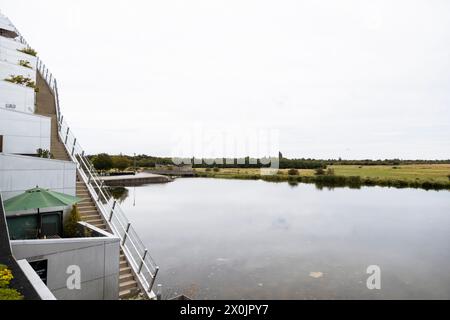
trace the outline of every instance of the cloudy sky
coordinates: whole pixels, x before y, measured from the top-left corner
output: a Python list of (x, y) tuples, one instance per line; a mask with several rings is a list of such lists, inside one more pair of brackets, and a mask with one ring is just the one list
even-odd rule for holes
[(271, 143), (270, 149), (280, 149), (287, 157), (346, 158), (450, 158), (450, 2), (445, 0), (417, 1), (334, 1), (264, 0), (114, 1), (0, 0), (0, 10), (10, 18), (58, 78), (63, 113), (87, 152), (138, 153), (169, 156), (180, 151), (180, 144), (187, 146), (183, 152), (203, 156), (229, 152), (235, 144), (233, 153), (251, 153), (257, 144), (259, 153)]

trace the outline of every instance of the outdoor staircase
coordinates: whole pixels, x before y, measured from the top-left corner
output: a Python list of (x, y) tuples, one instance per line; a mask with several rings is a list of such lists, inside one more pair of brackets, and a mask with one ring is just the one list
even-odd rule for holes
[[(36, 84), (39, 91), (36, 97), (36, 114), (51, 117), (51, 147), (50, 151), (55, 159), (70, 161), (70, 158), (63, 143), (60, 140), (58, 133), (55, 99), (50, 89), (44, 80), (38, 72)], [(78, 205), (78, 207), (82, 220), (94, 226), (106, 231), (111, 232), (92, 199), (86, 185), (77, 173), (76, 191), (76, 195), (83, 200)], [(135, 295), (140, 291), (132, 270), (121, 248), (119, 263), (119, 298), (122, 299)]]

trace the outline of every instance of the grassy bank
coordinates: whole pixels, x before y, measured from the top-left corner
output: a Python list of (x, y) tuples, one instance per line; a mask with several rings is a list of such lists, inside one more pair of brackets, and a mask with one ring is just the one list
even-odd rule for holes
[(345, 187), (358, 188), (362, 186), (379, 186), (401, 188), (419, 188), (429, 190), (450, 190), (450, 164), (427, 164), (423, 165), (378, 166), (363, 166), (345, 165), (329, 166), (335, 173), (331, 175), (316, 175), (314, 170), (308, 169), (298, 170), (298, 175), (288, 175), (288, 169), (278, 170), (277, 174), (273, 175), (261, 175), (260, 169), (235, 169), (231, 168), (221, 169), (217, 171), (204, 169), (195, 169), (197, 176), (202, 177), (237, 179), (259, 179), (272, 182), (289, 182), (290, 184), (305, 183), (313, 183), (320, 187)]

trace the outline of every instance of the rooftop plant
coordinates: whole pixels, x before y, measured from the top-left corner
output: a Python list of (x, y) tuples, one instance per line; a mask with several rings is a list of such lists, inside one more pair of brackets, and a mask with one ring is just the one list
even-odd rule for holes
[(38, 89), (36, 86), (35, 82), (30, 79), (29, 77), (25, 77), (21, 75), (19, 75), (13, 76), (15, 75), (10, 75), (10, 77), (3, 80), (17, 84), (26, 86), (34, 89), (36, 93), (37, 91), (38, 93)]
[(24, 298), (21, 293), (17, 291), (18, 290), (9, 287), (11, 280), (14, 278), (11, 271), (8, 267), (4, 265), (0, 265), (0, 301), (3, 300), (21, 300)]
[(38, 148), (40, 149), (37, 149), (37, 155), (41, 158), (53, 159), (54, 157), (52, 153), (48, 150), (43, 150), (42, 148)]
[(17, 50), (23, 53), (28, 54), (33, 56), (37, 56), (37, 52), (33, 49), (28, 47), (29, 48), (17, 49)]
[(30, 62), (26, 60), (19, 60), (19, 65), (24, 67), (32, 69)]
[(64, 236), (68, 238), (75, 238), (79, 236), (80, 236), (78, 226), (78, 222), (81, 221), (81, 216), (79, 211), (77, 205), (73, 205), (72, 211), (71, 212), (67, 220), (64, 225)]

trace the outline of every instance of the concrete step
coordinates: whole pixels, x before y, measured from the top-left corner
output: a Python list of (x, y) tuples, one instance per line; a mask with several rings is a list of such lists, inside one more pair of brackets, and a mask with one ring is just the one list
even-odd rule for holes
[(79, 211), (82, 216), (96, 215), (100, 215), (99, 214), (97, 210), (84, 210), (79, 208)]
[(98, 215), (85, 215), (81, 214), (81, 216), (84, 221), (93, 220), (99, 219), (101, 217), (97, 214)]
[(128, 273), (120, 275), (119, 276), (119, 281), (122, 282), (134, 281), (134, 278), (131, 272), (128, 272)]
[(97, 211), (97, 210), (93, 203), (91, 202), (87, 202), (85, 203), (79, 203), (78, 206), (79, 210), (88, 211)]
[(119, 276), (120, 275), (124, 275), (128, 273), (132, 274), (131, 273), (131, 267), (127, 267), (129, 266), (120, 268)]
[(126, 299), (130, 297), (135, 296), (138, 292), (137, 288), (135, 289), (130, 289), (119, 291), (119, 298), (122, 299)]
[(90, 224), (102, 230), (106, 231), (107, 229), (105, 224), (103, 223), (100, 224), (99, 222), (99, 224), (95, 223), (91, 223), (87, 222)]
[(88, 202), (92, 202), (93, 204), (92, 198), (88, 195), (77, 195), (77, 197), (81, 199), (81, 203), (80, 201), (79, 204), (83, 204), (84, 205), (88, 204)]
[(119, 285), (119, 292), (122, 291), (129, 289), (137, 288), (137, 282), (133, 280), (127, 280), (129, 281), (120, 282)]
[(84, 221), (90, 224), (95, 225), (99, 225), (103, 224), (104, 226), (104, 221), (100, 218), (99, 217), (88, 219), (87, 219), (83, 217), (83, 221)]
[(95, 206), (92, 200), (90, 199), (82, 198), (82, 201), (78, 203), (78, 206), (79, 208), (83, 207), (84, 208), (89, 207), (93, 207), (95, 210)]

